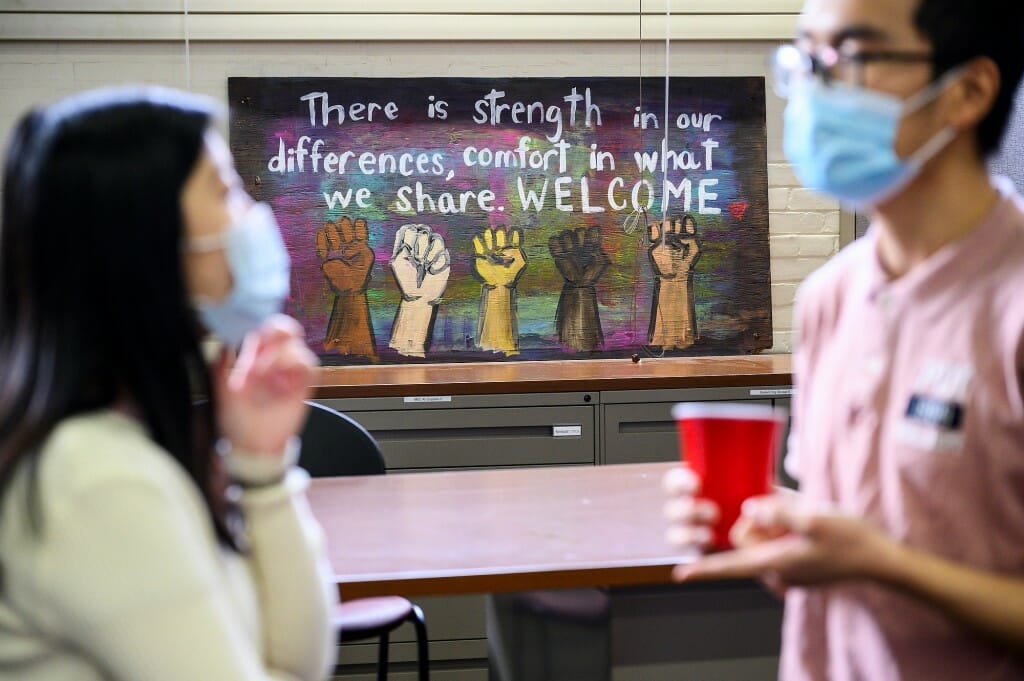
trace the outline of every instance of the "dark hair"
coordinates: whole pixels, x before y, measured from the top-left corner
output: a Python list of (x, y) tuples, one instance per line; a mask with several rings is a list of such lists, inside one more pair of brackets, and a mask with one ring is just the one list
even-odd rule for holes
[[(200, 349), (200, 331), (187, 294), (182, 258), (183, 220), (180, 203), (181, 189), (198, 162), (214, 110), (206, 100), (157, 87), (92, 91), (25, 115), (16, 126), (6, 154), (0, 251), (0, 496), (20, 463), (35, 473), (41, 445), (60, 420), (127, 400), (137, 409), (150, 437), (176, 459), (201, 490), (220, 540), (235, 548), (228, 526), (229, 509), (213, 445), (217, 437), (212, 400), (196, 408), (192, 398), (210, 395), (211, 378)], [(30, 521), (36, 532), (42, 528), (36, 501), (30, 501)]]
[(937, 78), (952, 68), (978, 57), (989, 57), (998, 66), (1002, 80), (1000, 91), (992, 108), (977, 130), (978, 146), (983, 155), (989, 155), (998, 150), (1013, 110), (1015, 95), (1024, 71), (1024, 3), (1013, 0), (920, 0), (915, 17), (915, 25), (931, 43), (935, 54), (933, 62), (934, 72)]

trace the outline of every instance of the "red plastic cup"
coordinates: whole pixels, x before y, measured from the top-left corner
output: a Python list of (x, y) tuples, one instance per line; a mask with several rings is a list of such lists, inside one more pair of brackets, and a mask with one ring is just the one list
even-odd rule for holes
[(701, 481), (700, 497), (714, 501), (720, 508), (720, 520), (713, 528), (715, 547), (730, 548), (729, 531), (739, 516), (742, 504), (748, 498), (770, 493), (774, 479), (775, 457), (787, 417), (787, 410), (766, 405), (715, 402), (705, 403), (677, 403), (672, 412), (677, 424), (682, 461), (696, 473)]

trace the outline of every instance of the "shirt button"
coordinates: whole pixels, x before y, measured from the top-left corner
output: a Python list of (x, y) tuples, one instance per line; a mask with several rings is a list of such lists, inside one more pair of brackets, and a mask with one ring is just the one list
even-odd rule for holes
[(847, 414), (847, 419), (848, 425), (855, 425), (860, 419), (864, 409), (859, 405), (854, 404), (849, 406)]

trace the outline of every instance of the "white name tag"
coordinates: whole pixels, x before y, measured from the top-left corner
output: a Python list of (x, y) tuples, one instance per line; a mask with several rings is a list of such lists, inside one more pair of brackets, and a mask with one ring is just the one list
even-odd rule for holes
[(452, 396), (413, 396), (404, 398), (404, 403), (447, 403), (452, 401)]
[(565, 425), (559, 426), (557, 425), (553, 427), (553, 437), (581, 437), (582, 433), (582, 425)]
[(775, 388), (771, 389), (750, 389), (750, 396), (761, 397), (789, 397), (793, 395), (793, 388)]

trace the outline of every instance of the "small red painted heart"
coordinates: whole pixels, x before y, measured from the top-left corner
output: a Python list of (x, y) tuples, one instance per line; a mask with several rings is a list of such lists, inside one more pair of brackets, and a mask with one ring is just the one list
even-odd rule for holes
[(736, 219), (742, 221), (748, 208), (748, 202), (738, 202), (729, 204), (729, 211)]

